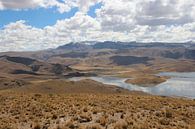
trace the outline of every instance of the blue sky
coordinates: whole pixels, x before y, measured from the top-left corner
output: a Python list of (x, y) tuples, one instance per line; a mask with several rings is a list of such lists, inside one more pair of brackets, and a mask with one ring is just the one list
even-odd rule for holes
[[(17, 10), (4, 10), (0, 11), (0, 28), (3, 28), (5, 24), (6, 25), (12, 22), (16, 22), (17, 21), (22, 20), (26, 21), (27, 24), (37, 28), (43, 28), (46, 26), (51, 26), (55, 24), (57, 20), (61, 20), (68, 19), (74, 16), (76, 12), (80, 11), (79, 10), (77, 6), (73, 8), (68, 12), (61, 13), (57, 11), (55, 7), (52, 8), (39, 8), (35, 9)], [(97, 3), (89, 8), (89, 10), (86, 14), (94, 18), (95, 16), (96, 18), (96, 12), (95, 14), (96, 9), (97, 9), (101, 8), (102, 4), (101, 3)]]
[(87, 13), (88, 15), (94, 18), (96, 17), (96, 9), (100, 9), (102, 5), (102, 3), (98, 3), (90, 7), (88, 12)]
[(194, 0), (119, 0), (0, 0), (0, 52), (5, 51), (30, 51), (54, 48), (71, 42), (96, 41), (117, 41), (128, 42), (132, 41), (145, 42), (173, 42), (178, 43), (190, 41), (195, 41), (195, 4)]
[(62, 14), (58, 12), (57, 12), (55, 8), (46, 9), (42, 8), (39, 8), (34, 10), (32, 9), (16, 11), (12, 10), (8, 10), (0, 11), (0, 18), (1, 16), (0, 23), (0, 27), (4, 27), (3, 26), (10, 23), (11, 22), (15, 22), (21, 20), (25, 20), (27, 23), (28, 24), (34, 27), (41, 28), (42, 28), (49, 25), (54, 25), (58, 19), (59, 20), (69, 18), (73, 16), (78, 10), (78, 8), (74, 8), (69, 12), (64, 13)]

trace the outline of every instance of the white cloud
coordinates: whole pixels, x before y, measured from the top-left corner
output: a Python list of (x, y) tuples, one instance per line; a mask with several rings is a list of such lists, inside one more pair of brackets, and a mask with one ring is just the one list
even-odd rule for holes
[(42, 38), (44, 38), (43, 32), (42, 29), (40, 29), (34, 28), (25, 24), (25, 21), (18, 21), (15, 23), (10, 23), (10, 24), (5, 26), (5, 29), (0, 31), (0, 47), (1, 45), (0, 51), (5, 51), (22, 50), (29, 50), (32, 48), (41, 49), (41, 48), (44, 44), (44, 42), (42, 42)]
[(106, 1), (107, 0), (103, 1), (104, 6), (101, 9), (97, 10), (97, 18), (100, 22), (102, 26), (105, 31), (109, 31), (111, 30), (116, 32), (119, 31), (124, 31), (122, 32), (130, 31), (134, 25), (135, 20), (134, 19), (134, 18), (136, 14), (135, 10), (136, 8), (136, 4), (134, 1), (120, 0), (112, 0)]
[(10, 9), (17, 10), (22, 9), (37, 8), (42, 7), (44, 8), (57, 7), (57, 10), (61, 13), (68, 12), (73, 7), (78, 7), (81, 12), (85, 12), (86, 13), (89, 9), (90, 6), (95, 5), (93, 4), (103, 1), (101, 0), (0, 0), (0, 10), (6, 9)]
[(0, 0), (0, 8), (1, 10), (6, 9), (10, 9), (17, 10), (22, 9), (37, 8), (42, 7), (44, 8), (57, 7), (57, 10), (61, 13), (67, 12), (71, 10), (70, 9), (74, 6), (76, 6), (74, 1), (64, 1), (60, 2), (57, 0)]
[(137, 24), (144, 25), (149, 25), (153, 26), (158, 25), (166, 25), (179, 24), (183, 24), (191, 22), (194, 20), (194, 16), (191, 16), (194, 14), (191, 14), (192, 10), (195, 6), (194, 1), (192, 0), (149, 0), (147, 1), (145, 0), (145, 2), (141, 2), (137, 4), (138, 9), (136, 17)]
[(91, 34), (93, 34), (97, 32), (100, 32), (100, 26), (98, 22), (94, 19), (82, 13), (77, 13), (75, 16), (70, 19), (62, 20), (58, 21), (54, 26), (48, 26), (42, 29), (35, 28), (26, 24), (23, 20), (15, 22), (16, 23), (11, 23), (5, 26), (3, 30), (0, 30), (0, 51), (7, 51), (16, 50), (14, 51), (23, 50), (37, 50), (51, 48), (73, 41), (81, 41), (89, 39)]
[[(37, 6), (46, 8), (56, 6), (61, 13), (68, 11), (73, 7), (79, 7), (79, 11), (71, 18), (62, 20), (58, 20), (54, 26), (48, 26), (42, 29), (36, 28), (26, 24), (25, 21), (19, 21), (6, 25), (0, 32), (0, 51), (21, 50), (37, 50), (51, 48), (73, 41), (75, 42), (79, 41), (92, 40), (103, 41), (107, 40), (120, 41), (131, 41), (133, 40), (145, 42), (152, 41), (180, 42), (192, 40), (195, 40), (195, 3), (191, 0), (116, 0), (70, 0), (72, 1), (65, 0), (60, 2), (56, 0), (34, 0), (23, 2), (27, 5), (17, 5), (15, 0), (10, 0), (9, 3), (5, 4), (5, 0), (0, 0), (0, 9), (10, 8), (14, 9), (21, 8), (34, 8)], [(102, 2), (102, 7), (96, 11), (97, 17), (93, 18), (86, 14), (90, 6), (100, 2)], [(18, 0), (22, 2), (26, 0)]]
[(4, 9), (18, 9), (29, 8), (33, 8), (39, 6), (42, 2), (43, 4), (43, 0), (0, 0), (0, 2)]
[(77, 0), (76, 2), (78, 8), (79, 6), (80, 11), (85, 13), (89, 10), (90, 6), (92, 6), (96, 4), (97, 3), (102, 2), (102, 0)]
[(75, 0), (69, 0), (71, 1), (64, 0), (60, 2), (57, 0), (43, 0), (40, 4), (40, 6), (46, 8), (53, 7), (57, 7), (57, 10), (61, 13), (67, 12), (71, 10), (72, 7), (76, 6)]
[(3, 10), (4, 8), (4, 7), (1, 1), (0, 2), (0, 10)]

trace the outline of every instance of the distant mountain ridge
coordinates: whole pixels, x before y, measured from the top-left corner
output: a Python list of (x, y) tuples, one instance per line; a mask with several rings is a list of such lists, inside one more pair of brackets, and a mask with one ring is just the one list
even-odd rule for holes
[(85, 42), (81, 42), (67, 44), (59, 47), (56, 49), (54, 49), (54, 51), (58, 50), (71, 51), (71, 52), (64, 54), (59, 54), (58, 56), (64, 57), (79, 58), (85, 58), (87, 57), (87, 53), (91, 51), (92, 50), (99, 50), (108, 49), (115, 50), (117, 54), (121, 54), (128, 53), (131, 55), (129, 56), (144, 56), (157, 57), (155, 56), (161, 57), (175, 59), (185, 58), (188, 59), (195, 59), (195, 43), (191, 41), (190, 42), (178, 43), (173, 43), (153, 42), (144, 43), (136, 42), (117, 42), (109, 41), (106, 41), (102, 42), (91, 42), (91, 44), (85, 44)]
[(84, 50), (92, 48), (91, 47), (91, 45), (80, 43), (68, 43), (70, 44), (66, 44), (58, 47), (57, 49), (61, 49), (72, 50)]
[[(134, 41), (132, 42), (120, 42), (106, 41), (102, 42), (92, 41), (86, 41), (84, 42), (74, 42), (76, 43), (71, 42), (71, 43), (60, 46), (56, 48), (46, 50), (31, 52), (8, 52), (0, 53), (0, 56), (5, 55), (13, 57), (17, 56), (20, 57), (26, 57), (38, 60), (46, 61), (50, 60), (49, 61), (53, 60), (54, 62), (59, 61), (59, 58), (63, 59), (68, 58), (77, 59), (81, 58), (83, 59), (96, 56), (113, 55), (118, 55), (120, 54), (129, 56), (150, 57), (159, 57), (175, 59), (179, 59), (183, 58), (190, 59), (195, 59), (195, 43), (191, 41), (190, 42), (178, 43), (173, 43), (153, 42), (143, 43)], [(65, 61), (66, 64), (75, 64), (75, 61), (67, 61), (69, 60)]]
[(97, 42), (93, 41), (95, 42), (86, 42), (88, 43), (82, 42), (74, 42), (76, 43), (71, 42), (71, 43), (60, 46), (56, 49), (70, 49), (74, 50), (91, 49), (91, 48), (96, 49), (121, 49), (134, 48), (147, 47), (145, 48), (152, 47), (163, 47), (167, 48), (182, 47), (187, 48), (194, 47), (195, 49), (195, 43), (191, 41), (190, 42), (178, 43), (173, 43), (157, 42), (153, 42), (143, 43), (134, 41), (132, 42), (115, 42), (111, 41)]

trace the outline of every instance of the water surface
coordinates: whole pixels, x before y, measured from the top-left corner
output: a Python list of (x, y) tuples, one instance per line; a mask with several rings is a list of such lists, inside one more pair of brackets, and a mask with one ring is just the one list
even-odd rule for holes
[(164, 82), (153, 87), (143, 87), (136, 85), (129, 84), (125, 82), (128, 78), (109, 77), (105, 76), (97, 77), (87, 77), (73, 78), (70, 80), (76, 81), (86, 79), (91, 79), (95, 81), (100, 82), (104, 84), (114, 85), (117, 86), (133, 91), (142, 91), (151, 94), (155, 95), (168, 96), (175, 96), (180, 97), (195, 98), (195, 72), (184, 73), (172, 72), (164, 72), (157, 75), (164, 76), (172, 77), (165, 82)]

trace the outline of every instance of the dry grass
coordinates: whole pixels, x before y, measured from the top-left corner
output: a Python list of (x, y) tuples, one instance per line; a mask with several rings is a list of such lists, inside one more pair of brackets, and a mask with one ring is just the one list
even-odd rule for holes
[(195, 101), (191, 100), (172, 98), (152, 96), (137, 95), (125, 94), (127, 95), (111, 94), (89, 94), (85, 93), (81, 94), (49, 94), (35, 93), (37, 94), (29, 93), (18, 93), (9, 91), (5, 91), (0, 93), (0, 128), (3, 129), (7, 128), (14, 129), (31, 129), (29, 128), (38, 129), (107, 129), (142, 129), (157, 128), (161, 129), (168, 128), (174, 129), (181, 128), (187, 128), (194, 127), (193, 125), (195, 121)]

